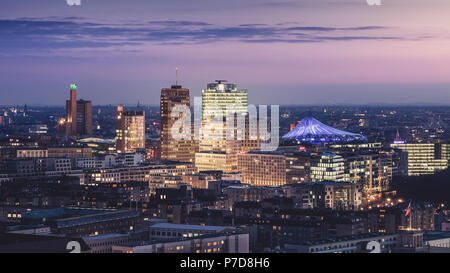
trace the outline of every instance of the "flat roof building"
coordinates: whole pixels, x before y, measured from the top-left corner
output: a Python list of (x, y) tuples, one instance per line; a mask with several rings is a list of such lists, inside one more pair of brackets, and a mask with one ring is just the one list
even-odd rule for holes
[(123, 111), (123, 106), (118, 106), (117, 112), (116, 129), (116, 149), (117, 153), (132, 153), (139, 149), (145, 149), (145, 111)]

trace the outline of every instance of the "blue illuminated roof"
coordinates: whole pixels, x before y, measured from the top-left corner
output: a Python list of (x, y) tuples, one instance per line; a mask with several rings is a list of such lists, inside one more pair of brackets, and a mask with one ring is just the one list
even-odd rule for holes
[(360, 134), (352, 133), (336, 129), (331, 127), (324, 124), (312, 117), (306, 117), (292, 130), (283, 136), (282, 139), (287, 140), (293, 140), (302, 142), (313, 143), (335, 143), (344, 142), (363, 141), (367, 141), (366, 137)]

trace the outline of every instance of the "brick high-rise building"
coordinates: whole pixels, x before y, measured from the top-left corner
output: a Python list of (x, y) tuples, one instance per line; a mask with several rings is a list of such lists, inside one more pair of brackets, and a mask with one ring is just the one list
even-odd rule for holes
[(76, 99), (77, 87), (75, 84), (71, 84), (70, 87), (70, 100), (66, 100), (66, 116), (65, 131), (65, 135), (67, 136), (76, 135), (76, 120), (77, 106)]
[(92, 105), (91, 101), (79, 100), (77, 102), (77, 85), (71, 83), (70, 88), (70, 100), (66, 100), (66, 118), (60, 120), (59, 124), (58, 133), (61, 136), (79, 136), (92, 135)]
[(91, 101), (79, 100), (77, 102), (76, 127), (77, 131), (76, 134), (81, 136), (86, 135), (92, 135), (92, 105)]
[(196, 142), (192, 139), (175, 140), (171, 134), (171, 129), (173, 125), (180, 117), (172, 117), (171, 114), (173, 110), (176, 106), (185, 106), (190, 107), (190, 100), (189, 89), (183, 88), (179, 85), (174, 85), (169, 88), (163, 88), (161, 91), (160, 110), (161, 142), (161, 159), (182, 162), (194, 162)]

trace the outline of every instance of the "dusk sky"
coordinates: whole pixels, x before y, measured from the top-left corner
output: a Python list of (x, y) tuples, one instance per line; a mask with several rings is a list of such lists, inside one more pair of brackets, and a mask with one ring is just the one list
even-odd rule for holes
[(207, 83), (219, 79), (226, 79), (249, 91), (250, 104), (322, 104), (431, 103), (450, 104), (450, 0), (382, 0), (382, 6), (369, 6), (365, 0), (116, 0), (82, 0), (82, 6), (68, 6), (65, 0), (1, 0), (0, 7), (0, 104), (63, 105), (68, 97), (70, 83), (78, 83), (78, 97), (92, 101), (94, 105), (115, 104), (159, 104), (160, 89), (175, 84), (175, 67), (179, 67), (179, 83), (191, 90), (191, 97), (200, 95)]

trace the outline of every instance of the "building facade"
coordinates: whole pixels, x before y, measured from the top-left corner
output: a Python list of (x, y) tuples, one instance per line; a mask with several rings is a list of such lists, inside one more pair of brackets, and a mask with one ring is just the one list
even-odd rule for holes
[(229, 114), (235, 113), (240, 114), (246, 115), (247, 111), (248, 101), (248, 95), (247, 90), (241, 90), (237, 89), (237, 85), (233, 83), (227, 83), (227, 81), (222, 80), (218, 80), (214, 83), (209, 83), (206, 89), (202, 90), (202, 120), (208, 119), (215, 115), (215, 112), (218, 110), (222, 112), (222, 116), (225, 117)]
[(449, 164), (450, 154), (449, 150), (450, 144), (444, 143), (395, 143), (390, 146), (395, 149), (401, 150), (399, 171), (402, 176), (414, 176), (432, 174), (447, 169)]
[(58, 131), (61, 136), (79, 136), (92, 135), (92, 105), (91, 101), (79, 100), (77, 102), (77, 85), (71, 83), (70, 88), (70, 99), (66, 101), (66, 119), (61, 119), (58, 125), (59, 126)]
[(307, 183), (302, 183), (288, 184), (283, 187), (286, 197), (292, 198), (294, 200), (296, 207), (305, 209), (324, 208), (329, 208), (335, 210), (358, 210), (362, 203), (363, 191), (363, 187), (361, 183), (338, 182), (311, 182)]
[[(161, 146), (161, 159), (182, 162), (194, 162), (195, 150), (195, 143), (192, 138), (179, 140), (175, 139), (172, 135), (171, 131), (174, 124), (181, 116), (176, 117), (172, 116), (172, 112), (176, 106), (183, 106), (190, 107), (190, 100), (189, 89), (184, 88), (180, 85), (174, 85), (169, 88), (164, 88), (161, 90), (160, 111), (160, 116), (161, 136), (160, 140)], [(191, 131), (191, 127), (187, 130)]]
[(213, 83), (208, 84), (206, 89), (202, 90), (202, 113), (201, 136), (199, 143), (199, 150), (195, 156), (196, 164), (200, 170), (206, 171), (219, 170), (225, 172), (237, 172), (237, 156), (241, 151), (243, 147), (251, 147), (258, 144), (255, 138), (250, 138), (248, 132), (249, 123), (247, 117), (248, 94), (246, 90), (238, 90), (236, 84), (228, 83), (225, 81), (220, 80)]
[(117, 112), (116, 131), (116, 149), (117, 153), (133, 153), (140, 149), (145, 149), (145, 111), (124, 111), (122, 106), (118, 106)]

